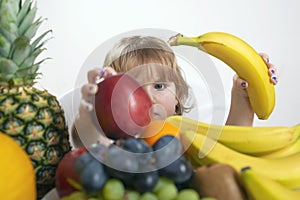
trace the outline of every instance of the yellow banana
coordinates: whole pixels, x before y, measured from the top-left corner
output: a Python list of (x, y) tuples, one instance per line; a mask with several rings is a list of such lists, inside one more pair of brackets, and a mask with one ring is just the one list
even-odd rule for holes
[(249, 198), (249, 199), (262, 200), (299, 200), (300, 198), (300, 191), (294, 190), (292, 190), (273, 180), (267, 177), (257, 173), (250, 168), (244, 168), (241, 172), (241, 179), (244, 187)]
[(194, 46), (207, 53), (221, 60), (233, 69), (237, 73), (239, 77), (247, 81), (249, 85), (247, 89), (251, 106), (259, 119), (267, 119), (274, 109), (275, 103), (275, 92), (274, 85), (270, 81), (268, 73), (268, 69), (262, 58), (259, 55), (251, 46), (241, 39), (228, 33), (222, 32), (209, 32), (197, 37), (185, 37), (179, 34), (170, 38), (169, 43), (171, 46), (182, 45)]
[(258, 127), (236, 126), (226, 126), (216, 125), (205, 123), (189, 118), (182, 116), (172, 116), (168, 118), (167, 117), (167, 121), (172, 123), (178, 127), (182, 133), (187, 130), (191, 130), (199, 134), (205, 135), (237, 151), (244, 153), (253, 155), (264, 154), (276, 151), (285, 147), (293, 143), (300, 135), (300, 125), (288, 127), (283, 126), (269, 127)]
[(192, 159), (194, 164), (202, 165), (218, 163), (223, 163), (228, 164), (232, 166), (238, 171), (244, 167), (247, 166), (251, 167), (252, 169), (281, 183), (291, 189), (300, 188), (300, 154), (296, 154), (288, 157), (273, 159), (262, 158), (248, 155), (240, 153), (227, 147), (220, 143), (212, 139), (201, 134), (198, 134), (192, 131), (185, 131), (180, 133), (181, 140), (184, 147), (187, 151), (187, 155)]
[(260, 157), (267, 158), (279, 158), (288, 156), (293, 155), (299, 153), (300, 153), (300, 136), (296, 141), (289, 145), (283, 148), (276, 151), (265, 154), (260, 156)]

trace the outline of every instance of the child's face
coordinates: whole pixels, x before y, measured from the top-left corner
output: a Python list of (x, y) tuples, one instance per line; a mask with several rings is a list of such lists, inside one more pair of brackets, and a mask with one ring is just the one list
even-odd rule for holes
[[(175, 109), (178, 102), (176, 95), (176, 88), (175, 83), (171, 81), (167, 81), (165, 77), (163, 76), (161, 71), (157, 70), (149, 66), (146, 68), (140, 68), (140, 70), (135, 72), (134, 76), (136, 79), (142, 86), (149, 96), (152, 102), (152, 111), (151, 116), (152, 120), (163, 120), (166, 118), (175, 114)], [(145, 71), (146, 69), (149, 70), (150, 68), (150, 73)]]
[(176, 96), (176, 91), (175, 84), (172, 82), (155, 82), (154, 80), (154, 82), (146, 84), (143, 85), (143, 87), (149, 96), (152, 102), (152, 108), (151, 119), (154, 120), (161, 120), (166, 118), (175, 114), (175, 108), (178, 103)]

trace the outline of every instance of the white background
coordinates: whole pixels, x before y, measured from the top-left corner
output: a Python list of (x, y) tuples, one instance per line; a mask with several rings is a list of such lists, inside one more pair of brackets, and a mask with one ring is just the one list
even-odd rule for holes
[[(137, 29), (151, 28), (172, 30), (190, 36), (195, 36), (211, 31), (225, 31), (240, 37), (249, 43), (259, 52), (267, 52), (270, 56), (270, 61), (278, 66), (279, 76), (279, 83), (276, 87), (276, 94), (277, 100), (275, 108), (269, 119), (265, 121), (255, 119), (255, 125), (294, 125), (300, 123), (300, 113), (299, 104), (300, 100), (299, 89), (299, 67), (300, 59), (298, 46), (300, 42), (299, 13), (300, 4), (298, 0), (254, 0), (250, 1), (232, 0), (174, 0), (170, 1), (164, 0), (118, 0), (46, 0), (37, 2), (38, 8), (38, 15), (46, 18), (39, 31), (40, 33), (49, 29), (53, 30), (53, 39), (46, 43), (47, 51), (43, 53), (43, 57), (52, 57), (39, 68), (42, 74), (39, 84), (53, 94), (60, 98), (75, 88), (76, 81), (81, 68), (89, 55), (102, 43), (119, 34)], [(234, 72), (218, 60), (213, 60), (222, 77), (226, 100), (224, 109), (227, 113)]]

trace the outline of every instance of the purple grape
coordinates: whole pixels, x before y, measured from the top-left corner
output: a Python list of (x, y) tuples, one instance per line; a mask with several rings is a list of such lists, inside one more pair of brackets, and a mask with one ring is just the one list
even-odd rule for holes
[(103, 185), (105, 184), (108, 179), (108, 176), (104, 170), (104, 168), (102, 164), (97, 160), (96, 159), (92, 159), (86, 166), (79, 175), (80, 182), (84, 189), (87, 193), (92, 193), (97, 192), (102, 189)]
[(98, 142), (93, 144), (88, 148), (88, 150), (93, 157), (95, 157), (95, 158), (103, 163), (104, 160), (108, 152), (108, 146), (106, 146)]
[(75, 160), (75, 165), (74, 163), (75, 170), (78, 175), (80, 175), (87, 165), (93, 160), (93, 156), (90, 156), (92, 155), (88, 152), (86, 152), (82, 154)]
[(178, 138), (175, 137), (171, 135), (166, 135), (162, 137), (153, 145), (153, 149), (155, 154), (156, 164), (158, 168), (162, 168), (168, 165), (176, 160), (181, 156), (182, 156), (183, 148), (181, 143)]
[(122, 149), (115, 145), (111, 145), (109, 148), (105, 161), (106, 168), (105, 166), (105, 168), (107, 172), (110, 176), (121, 180), (126, 185), (130, 184), (132, 181), (134, 174), (138, 171), (139, 167), (139, 166), (138, 162), (136, 158), (133, 154)]
[(136, 158), (138, 161), (140, 165), (147, 165), (151, 163), (154, 157), (152, 148), (144, 141), (142, 139), (134, 138), (129, 138), (125, 140), (122, 140), (120, 143), (120, 147), (125, 150), (133, 153), (133, 154)]
[(193, 173), (193, 169), (189, 161), (186, 157), (182, 156), (170, 164), (165, 167), (161, 168), (159, 171), (159, 175), (163, 176), (167, 178), (171, 179), (177, 184), (183, 183), (189, 180), (191, 177)]
[(152, 148), (144, 141), (142, 139), (134, 138), (129, 138), (127, 139), (122, 141), (120, 145), (120, 147), (124, 149), (134, 153), (145, 153), (152, 152)]
[(159, 178), (159, 175), (157, 171), (153, 171), (149, 172), (143, 173), (138, 173), (134, 176), (134, 180), (133, 185), (134, 189), (140, 193), (149, 192), (153, 190), (157, 183)]

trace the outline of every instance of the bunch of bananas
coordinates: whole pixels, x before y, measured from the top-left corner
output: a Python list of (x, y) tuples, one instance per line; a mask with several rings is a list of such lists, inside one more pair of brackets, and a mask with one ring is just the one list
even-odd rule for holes
[[(253, 199), (280, 199), (279, 197), (285, 194), (285, 199), (300, 199), (300, 191), (296, 191), (300, 188), (300, 125), (288, 127), (283, 126), (271, 127), (255, 127), (233, 126), (222, 126), (204, 123), (182, 116), (172, 116), (166, 120), (172, 123), (179, 127), (181, 140), (186, 150), (188, 155), (196, 166), (217, 163), (224, 163), (233, 166), (237, 171), (241, 171), (241, 176), (247, 191), (250, 195), (256, 197)], [(246, 168), (251, 168), (251, 170), (241, 170)], [(276, 189), (272, 186), (276, 185)]]

